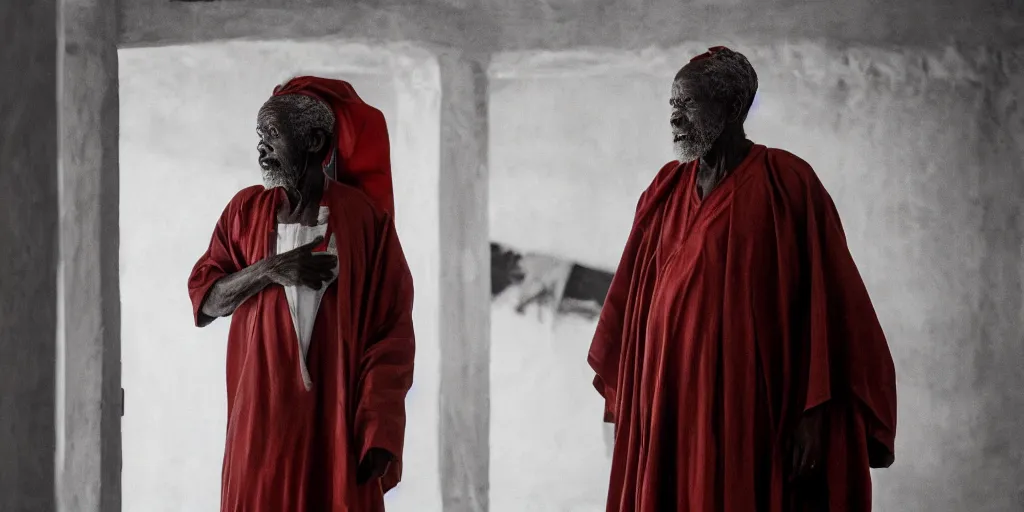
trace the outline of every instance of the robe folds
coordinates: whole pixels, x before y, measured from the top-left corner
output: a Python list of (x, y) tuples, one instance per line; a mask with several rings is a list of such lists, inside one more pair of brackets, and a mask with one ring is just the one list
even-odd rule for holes
[[(849, 251), (835, 205), (808, 163), (785, 151), (754, 145), (745, 160), (702, 200), (695, 184), (697, 163), (667, 163), (640, 198), (632, 229), (602, 310), (587, 360), (596, 373), (594, 385), (605, 400), (605, 421), (615, 423), (615, 439), (607, 507), (608, 512), (710, 512), (869, 511), (871, 506), (870, 469), (895, 452), (896, 392), (894, 363), (869, 296)], [(802, 413), (824, 405), (823, 470), (813, 479), (790, 479), (790, 439)]]
[[(222, 512), (375, 512), (384, 510), (383, 494), (399, 483), (406, 422), (404, 399), (412, 383), (415, 346), (412, 319), (413, 289), (411, 275), (389, 213), (373, 205), (365, 193), (329, 179), (320, 205), (329, 207), (327, 239), (335, 235), (338, 257), (338, 277), (323, 294), (314, 324), (306, 358), (311, 385), (308, 391), (300, 369), (301, 352), (283, 286), (271, 285), (239, 306), (232, 316), (227, 347), (227, 430), (222, 475)], [(208, 249), (196, 264), (187, 283), (197, 327), (211, 321), (199, 311), (214, 282), (274, 254), (276, 215), (284, 191), (255, 186), (242, 190), (230, 201), (217, 223)], [(358, 486), (356, 482), (356, 467), (370, 448), (382, 448), (397, 458), (382, 478)]]

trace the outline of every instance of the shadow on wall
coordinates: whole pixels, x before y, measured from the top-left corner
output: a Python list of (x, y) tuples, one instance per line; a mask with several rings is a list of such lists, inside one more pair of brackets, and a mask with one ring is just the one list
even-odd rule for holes
[(505, 245), (491, 242), (491, 299), (495, 299), (511, 287), (519, 287), (519, 297), (515, 304), (515, 311), (522, 316), (529, 305), (537, 305), (538, 315), (547, 309), (557, 315), (576, 315), (592, 321), (598, 317), (612, 279), (612, 273), (555, 257), (533, 253), (522, 253)]

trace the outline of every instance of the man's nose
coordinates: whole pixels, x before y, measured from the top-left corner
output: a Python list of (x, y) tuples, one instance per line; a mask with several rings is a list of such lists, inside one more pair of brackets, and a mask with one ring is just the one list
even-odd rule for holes
[(269, 152), (268, 146), (262, 141), (257, 144), (257, 150), (259, 154), (260, 158), (266, 157)]
[(681, 128), (682, 120), (681, 116), (673, 115), (670, 119), (670, 123), (672, 127), (677, 129)]

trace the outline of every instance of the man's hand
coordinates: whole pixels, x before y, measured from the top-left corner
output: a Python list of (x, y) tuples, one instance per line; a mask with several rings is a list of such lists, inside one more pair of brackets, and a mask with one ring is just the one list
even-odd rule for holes
[(312, 289), (319, 289), (324, 282), (331, 279), (337, 262), (337, 257), (330, 254), (313, 254), (312, 250), (323, 241), (323, 237), (317, 237), (314, 241), (281, 254), (276, 255), (265, 260), (267, 274), (273, 283), (285, 286), (305, 286)]
[(362, 485), (372, 480), (382, 477), (386, 472), (394, 458), (388, 451), (378, 448), (370, 448), (357, 469), (357, 484)]
[(806, 479), (821, 473), (823, 464), (824, 420), (824, 406), (819, 406), (805, 413), (798, 423), (791, 442), (791, 454), (790, 475), (791, 479)]

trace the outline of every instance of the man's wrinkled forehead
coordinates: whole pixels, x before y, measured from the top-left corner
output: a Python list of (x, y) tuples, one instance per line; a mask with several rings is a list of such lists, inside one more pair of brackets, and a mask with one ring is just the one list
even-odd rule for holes
[(257, 115), (257, 119), (262, 119), (270, 117), (277, 117), (282, 113), (284, 104), (275, 97), (271, 97), (259, 108)]
[(257, 127), (262, 129), (272, 125), (280, 129), (291, 122), (291, 117), (288, 106), (285, 102), (276, 100), (276, 97), (273, 97), (262, 105), (257, 114)]
[(673, 97), (698, 94), (702, 92), (706, 70), (702, 68), (695, 68), (694, 65), (698, 65), (703, 63), (703, 61), (698, 61), (685, 66), (677, 72), (671, 87), (671, 93)]

